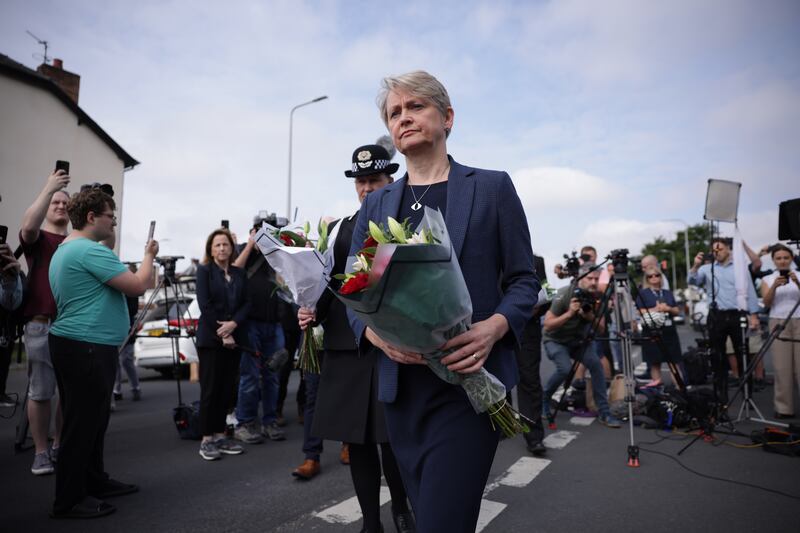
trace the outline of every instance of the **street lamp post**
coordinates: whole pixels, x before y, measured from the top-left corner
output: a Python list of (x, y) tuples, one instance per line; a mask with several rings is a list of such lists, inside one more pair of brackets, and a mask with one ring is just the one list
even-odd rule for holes
[(289, 139), (288, 162), (287, 194), (287, 206), (286, 215), (288, 221), (292, 221), (291, 205), (292, 177), (292, 143), (293, 121), (293, 115), (296, 109), (327, 99), (327, 96), (321, 96), (311, 100), (297, 105), (292, 108), (290, 112)]
[[(691, 266), (691, 259), (689, 255), (689, 224), (683, 220), (679, 219), (667, 219), (666, 222), (679, 222), (685, 226), (684, 235), (685, 258), (686, 264), (687, 285), (688, 287), (688, 279), (689, 273)], [(675, 289), (673, 286), (673, 290)]]
[(676, 290), (676, 267), (675, 258), (676, 256), (674, 251), (669, 249), (662, 249), (661, 252), (668, 252), (671, 254), (672, 276), (672, 291)]

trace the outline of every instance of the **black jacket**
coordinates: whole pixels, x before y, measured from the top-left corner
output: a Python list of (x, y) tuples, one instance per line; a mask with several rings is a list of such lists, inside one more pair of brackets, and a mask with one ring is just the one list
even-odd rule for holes
[[(325, 350), (357, 350), (355, 339), (346, 312), (345, 306), (332, 294), (331, 290), (338, 290), (341, 285), (341, 280), (332, 279), (329, 287), (319, 299), (316, 309), (317, 321), (323, 326), (324, 332), (323, 345)], [(334, 266), (331, 276), (343, 273), (347, 264), (350, 245), (357, 217), (357, 213), (352, 216), (344, 218), (336, 223), (341, 224), (334, 246)]]
[(228, 270), (231, 280), (231, 296), (229, 301), (228, 292), (228, 283), (225, 279), (224, 272), (214, 262), (198, 266), (196, 278), (196, 291), (198, 303), (201, 311), (196, 334), (196, 344), (200, 347), (217, 347), (222, 344), (216, 334), (218, 327), (217, 321), (234, 320), (238, 325), (234, 333), (234, 338), (238, 344), (244, 344), (244, 323), (248, 315), (251, 304), (247, 289), (247, 281), (245, 271), (231, 265)]

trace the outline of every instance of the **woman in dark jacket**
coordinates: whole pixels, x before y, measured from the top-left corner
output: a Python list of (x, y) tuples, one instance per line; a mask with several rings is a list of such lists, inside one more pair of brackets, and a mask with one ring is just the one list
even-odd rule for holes
[(667, 362), (672, 362), (679, 366), (681, 359), (681, 352), (680, 341), (672, 318), (678, 315), (680, 311), (670, 290), (662, 288), (663, 274), (655, 267), (645, 268), (642, 287), (637, 300), (637, 305), (643, 318), (645, 334), (649, 335), (656, 334), (657, 338), (645, 341), (642, 346), (643, 357), (650, 367), (651, 380), (643, 387), (656, 387), (662, 385), (661, 364)]
[(233, 349), (240, 343), (239, 335), (244, 330), (238, 327), (247, 317), (250, 305), (246, 289), (246, 275), (243, 270), (231, 265), (231, 256), (234, 245), (230, 231), (221, 228), (212, 232), (207, 239), (203, 263), (198, 266), (196, 285), (197, 299), (201, 311), (196, 334), (196, 342), (199, 361), (201, 394), (200, 419), (202, 438), (199, 453), (204, 460), (217, 460), (224, 454), (238, 455), (244, 451), (240, 445), (225, 437), (224, 432), (228, 401), (234, 395), (236, 384), (236, 375), (240, 359), (239, 352)]

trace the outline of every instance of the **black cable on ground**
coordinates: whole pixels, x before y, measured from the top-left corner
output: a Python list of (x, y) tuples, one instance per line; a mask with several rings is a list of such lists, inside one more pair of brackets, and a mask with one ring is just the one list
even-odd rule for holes
[(669, 454), (646, 448), (640, 446), (640, 450), (666, 457), (672, 460), (684, 469), (700, 477), (708, 479), (756, 489), (775, 494), (796, 500), (800, 500), (800, 496), (792, 495), (778, 490), (749, 483), (721, 478), (699, 472), (687, 466), (678, 459)]

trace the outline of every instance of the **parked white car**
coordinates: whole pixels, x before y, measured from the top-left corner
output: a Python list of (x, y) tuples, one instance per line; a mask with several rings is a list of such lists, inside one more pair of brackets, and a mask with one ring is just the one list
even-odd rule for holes
[[(194, 294), (188, 293), (180, 296), (180, 301), (176, 301), (172, 294), (167, 298), (159, 294), (148, 309), (143, 310), (144, 317), (137, 332), (137, 336), (134, 346), (134, 356), (135, 362), (138, 367), (157, 370), (166, 376), (173, 376), (174, 359), (171, 334), (181, 335), (179, 341), (188, 340), (191, 345), (192, 352), (196, 361), (196, 354), (192, 340), (184, 337), (188, 335), (193, 335), (196, 327), (196, 320), (188, 320), (188, 310), (196, 299)], [(179, 343), (179, 361), (183, 359), (180, 355), (180, 341)]]

